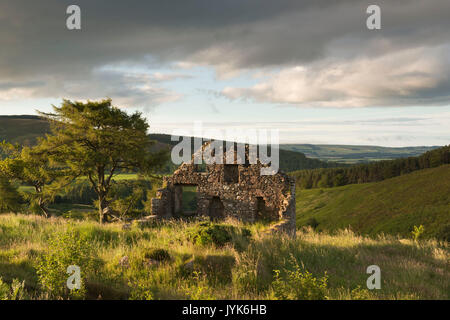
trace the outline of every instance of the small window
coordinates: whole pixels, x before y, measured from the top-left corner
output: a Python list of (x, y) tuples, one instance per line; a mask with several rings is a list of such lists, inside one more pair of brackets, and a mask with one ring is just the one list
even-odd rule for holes
[(238, 165), (232, 164), (226, 164), (228, 165), (224, 165), (224, 182), (227, 183), (238, 183), (239, 181), (239, 169)]

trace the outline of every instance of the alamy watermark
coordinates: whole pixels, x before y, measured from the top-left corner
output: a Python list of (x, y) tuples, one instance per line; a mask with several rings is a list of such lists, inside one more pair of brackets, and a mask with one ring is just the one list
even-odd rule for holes
[(66, 26), (68, 30), (81, 30), (81, 10), (79, 6), (77, 5), (69, 5), (66, 10), (66, 14), (70, 14), (69, 15), (66, 20)]
[(367, 280), (366, 282), (367, 288), (371, 290), (376, 289), (381, 289), (381, 270), (379, 266), (375, 265), (371, 265), (367, 267), (366, 272), (367, 274), (371, 274), (371, 275)]
[(366, 10), (366, 14), (370, 14), (366, 21), (366, 25), (369, 30), (380, 30), (381, 28), (381, 10), (380, 6), (376, 5), (369, 5)]
[[(273, 175), (277, 173), (279, 169), (279, 131), (276, 129), (237, 129), (235, 128), (222, 130), (216, 129), (203, 129), (202, 122), (195, 122), (192, 130), (188, 130), (178, 129), (173, 132), (170, 140), (180, 142), (172, 148), (171, 159), (174, 164), (180, 164), (192, 161), (192, 151), (194, 151), (194, 164), (258, 164), (258, 159), (262, 166), (259, 173), (262, 175)], [(204, 147), (202, 147), (205, 141), (211, 142)], [(245, 147), (246, 143), (248, 146), (248, 153), (246, 154)], [(206, 139), (201, 137), (214, 137), (214, 139)], [(238, 144), (234, 141), (240, 141)]]
[(72, 290), (77, 289), (77, 290), (81, 289), (81, 270), (79, 266), (75, 265), (71, 265), (67, 267), (67, 272), (70, 276), (68, 278), (66, 283), (69, 290)]
[[(66, 20), (66, 26), (68, 30), (81, 30), (81, 8), (77, 5), (69, 5), (66, 10), (66, 14), (69, 15)], [(380, 6), (376, 5), (369, 5), (366, 10), (366, 12), (369, 16), (366, 20), (366, 25), (369, 30), (381, 30), (381, 10)]]

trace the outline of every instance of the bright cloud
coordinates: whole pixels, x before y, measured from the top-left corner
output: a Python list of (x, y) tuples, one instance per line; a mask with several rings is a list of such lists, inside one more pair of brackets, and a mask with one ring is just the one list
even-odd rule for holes
[(282, 103), (294, 104), (299, 106), (348, 107), (385, 106), (433, 105), (448, 104), (450, 99), (450, 46), (440, 46), (431, 48), (420, 48), (408, 49), (374, 58), (360, 58), (351, 60), (341, 61), (332, 58), (310, 65), (285, 68), (271, 79), (257, 84), (249, 88), (240, 88), (226, 87), (222, 93), (231, 99), (246, 98), (254, 99), (259, 102)]

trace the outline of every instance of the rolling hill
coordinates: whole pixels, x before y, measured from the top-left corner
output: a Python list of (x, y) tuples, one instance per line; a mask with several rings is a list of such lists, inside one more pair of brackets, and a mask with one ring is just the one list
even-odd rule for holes
[(378, 182), (361, 184), (355, 184), (332, 188), (301, 190), (297, 190), (297, 226), (299, 227), (311, 224), (313, 217), (318, 223), (317, 229), (331, 231), (348, 227), (355, 231), (363, 234), (374, 235), (381, 232), (409, 237), (413, 226), (424, 225), (425, 229), (424, 236), (428, 238), (435, 237), (442, 239), (450, 240), (450, 165), (446, 164), (435, 168), (425, 169), (393, 178)]
[(433, 149), (438, 148), (438, 146), (398, 147), (400, 148), (374, 146), (354, 145), (330, 145), (322, 144), (318, 145), (308, 144), (280, 144), (280, 149), (304, 153), (308, 158), (316, 158), (325, 161), (333, 161), (350, 164), (365, 163), (371, 161), (387, 160), (392, 159), (407, 157), (417, 156)]
[(44, 134), (49, 132), (49, 126), (48, 122), (37, 116), (29, 115), (21, 115), (19, 116), (0, 116), (0, 141), (5, 140), (12, 143), (17, 143), (27, 145), (31, 145), (35, 143), (38, 137), (43, 136)]

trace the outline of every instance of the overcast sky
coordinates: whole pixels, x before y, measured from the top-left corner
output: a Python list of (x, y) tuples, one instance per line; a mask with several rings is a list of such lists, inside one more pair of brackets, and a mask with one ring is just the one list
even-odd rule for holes
[[(0, 0), (0, 114), (34, 114), (36, 109), (48, 111), (63, 98), (83, 100), (111, 97), (114, 104), (132, 111), (139, 110), (149, 119), (152, 131), (170, 133), (176, 128), (192, 128), (194, 121), (202, 121), (204, 127), (227, 128), (235, 127), (279, 129), (282, 142), (301, 143), (361, 144), (390, 146), (443, 145), (450, 142), (450, 0), (416, 0), (376, 1), (282, 0), (124, 1)], [(66, 7), (75, 3), (81, 7), (81, 30), (67, 30), (66, 25)], [(366, 9), (372, 3), (381, 7), (381, 30), (368, 30), (366, 26)]]

